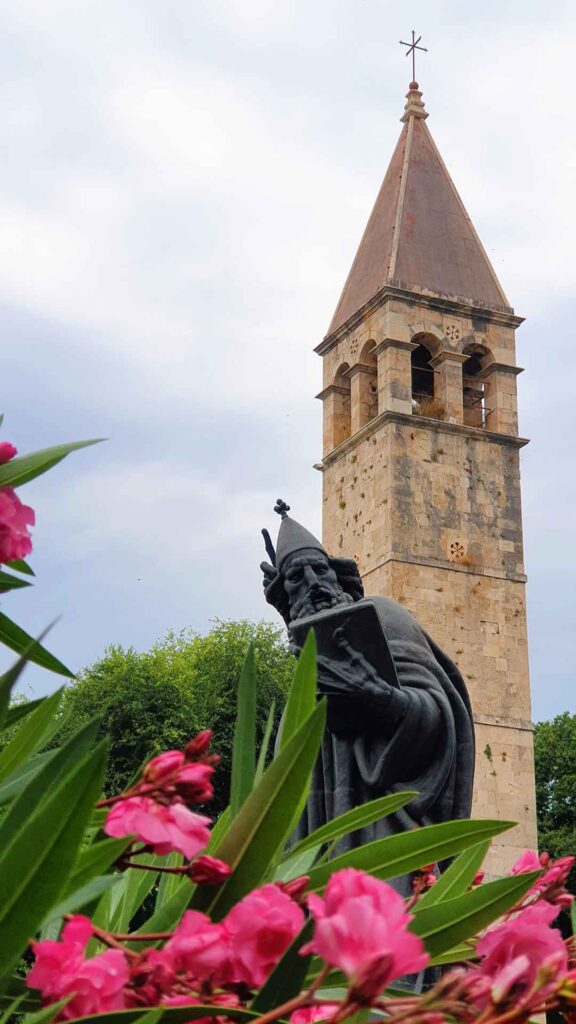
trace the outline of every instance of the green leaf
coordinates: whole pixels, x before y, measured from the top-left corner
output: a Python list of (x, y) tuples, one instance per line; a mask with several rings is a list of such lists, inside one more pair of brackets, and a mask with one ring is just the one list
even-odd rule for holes
[(11, 590), (30, 586), (31, 584), (27, 581), (14, 576), (1, 570), (0, 571), (0, 593), (7, 592)]
[(299, 842), (289, 852), (290, 857), (315, 845), (322, 845), (326, 842), (348, 834), (373, 822), (387, 816), (407, 804), (418, 794), (414, 791), (407, 791), (388, 795), (369, 802), (344, 813), (317, 829)]
[(4, 780), (8, 777), (26, 760), (44, 747), (59, 726), (55, 721), (63, 692), (61, 688), (44, 700), (36, 710), (26, 719), (6, 746), (0, 753), (0, 780)]
[(237, 700), (237, 710), (234, 734), (230, 791), (230, 806), (232, 819), (234, 818), (250, 792), (254, 783), (255, 765), (256, 709), (256, 675), (253, 644), (251, 644), (246, 655), (239, 681)]
[[(153, 870), (143, 871), (136, 869), (125, 869), (123, 877), (124, 883), (117, 906), (112, 917), (110, 930), (114, 932), (123, 933), (127, 932), (133, 917), (156, 883), (159, 873)], [(165, 862), (165, 858), (152, 854), (147, 854), (137, 857), (138, 863), (145, 864), (150, 867), (163, 866)]]
[(390, 879), (418, 869), (433, 861), (441, 861), (486, 839), (491, 838), (513, 827), (516, 823), (505, 821), (479, 820), (459, 820), (424, 827), (378, 840), (343, 854), (327, 863), (314, 868), (310, 871), (310, 890), (319, 890), (325, 885), (332, 873), (344, 867), (354, 867), (368, 872), (382, 879)]
[(274, 876), (274, 881), (288, 881), (308, 873), (318, 855), (321, 846), (316, 846), (300, 852), (294, 856), (281, 861), (276, 870)]
[(50, 1024), (72, 997), (70, 995), (41, 1009), (34, 1013), (27, 1016), (26, 1020), (26, 1024)]
[(431, 956), (436, 957), (474, 935), (497, 919), (517, 902), (528, 890), (540, 872), (532, 872), (504, 878), (481, 885), (473, 890), (453, 899), (414, 911), (414, 916), (408, 927), (410, 931), (420, 936)]
[(56, 755), (57, 749), (52, 749), (36, 755), (17, 768), (4, 782), (0, 783), (0, 806), (3, 806), (10, 802), (32, 779), (44, 765)]
[(0, 890), (3, 894), (3, 902), (0, 906), (0, 985), (6, 981), (21, 952), (62, 891), (74, 863), (93, 804), (99, 794), (105, 766), (105, 744), (85, 749), (86, 740), (93, 735), (93, 730), (85, 729), (75, 735), (37, 774), (10, 807), (0, 826)]
[[(190, 884), (188, 880), (179, 875), (167, 873), (162, 873), (160, 877), (156, 902), (156, 907), (158, 908), (168, 901), (174, 895), (184, 882)], [(169, 856), (163, 858), (163, 864), (167, 867), (182, 867), (184, 864), (184, 859), (182, 855), (176, 852), (172, 852)]]
[(116, 883), (115, 875), (104, 875), (93, 878), (88, 882), (59, 901), (48, 913), (42, 923), (42, 927), (60, 918), (65, 914), (75, 913), (92, 903), (100, 899), (103, 893)]
[(425, 906), (430, 906), (438, 903), (443, 900), (448, 900), (456, 897), (467, 891), (485, 858), (490, 847), (490, 841), (489, 840), (472, 847), (460, 854), (444, 872), (437, 881), (419, 900), (417, 904), (418, 911)]
[(69, 453), (101, 442), (104, 439), (93, 439), (89, 440), (55, 446), (37, 451), (24, 456), (17, 457), (0, 466), (0, 487), (10, 486), (15, 487), (21, 486), (45, 472), (65, 458)]
[[(222, 1016), (222, 1007), (215, 1006), (190, 1005), (163, 1008), (162, 1013), (158, 1020), (165, 1024), (184, 1024), (188, 1021), (206, 1017)], [(143, 1016), (142, 1009), (112, 1011), (106, 1014), (92, 1015), (72, 1019), (76, 1021), (81, 1021), (87, 1024), (136, 1024)], [(250, 1022), (257, 1020), (259, 1015), (249, 1010), (237, 1008), (226, 1007), (226, 1017), (234, 1020)]]
[[(73, 674), (57, 659), (52, 655), (39, 643), (31, 637), (4, 614), (0, 612), (0, 641), (17, 653), (26, 655), (26, 659), (56, 673), (72, 678)], [(0, 470), (5, 467), (0, 466)]]
[(276, 704), (273, 700), (268, 716), (258, 757), (254, 779), (254, 783), (259, 782), (265, 769), (267, 756), (274, 723)]
[(308, 718), (311, 714), (316, 704), (317, 664), (317, 648), (314, 630), (310, 628), (303, 648), (297, 663), (293, 679), (281, 723), (281, 734), (279, 738), (279, 751), (283, 750), (293, 735)]
[(292, 828), (293, 816), (309, 788), (311, 773), (317, 757), (324, 731), (326, 703), (323, 699), (266, 770), (259, 784), (248, 797), (216, 850), (217, 856), (231, 866), (234, 874), (214, 893), (207, 893), (207, 887), (198, 887), (191, 906), (204, 911), (209, 906), (214, 919), (222, 918), (237, 901), (263, 881), (289, 836)]
[(3, 730), (11, 728), (21, 720), (33, 712), (46, 698), (42, 697), (37, 699), (16, 704), (8, 708), (3, 726)]
[(309, 918), (302, 929), (285, 952), (265, 983), (254, 998), (251, 1004), (251, 1009), (260, 1013), (264, 1013), (282, 1004), (295, 996), (303, 990), (312, 955), (304, 956), (300, 955), (300, 949), (311, 939), (314, 926), (314, 920)]
[(456, 963), (461, 963), (468, 960), (474, 959), (475, 955), (475, 950), (473, 945), (469, 943), (463, 943), (431, 959), (429, 966), (438, 966)]
[(23, 560), (15, 560), (4, 563), (7, 567), (13, 570), (21, 573), (27, 575), (35, 576), (35, 574), (31, 567)]
[(73, 892), (83, 886), (93, 878), (107, 872), (111, 868), (131, 842), (130, 838), (107, 838), (94, 843), (80, 853), (77, 859), (68, 884), (64, 890), (65, 894)]

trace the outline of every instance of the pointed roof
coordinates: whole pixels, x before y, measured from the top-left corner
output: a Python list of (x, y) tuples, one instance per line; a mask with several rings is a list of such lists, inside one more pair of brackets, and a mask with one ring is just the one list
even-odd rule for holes
[(387, 283), (408, 288), (413, 286), (426, 291), (472, 301), (476, 304), (509, 308), (509, 303), (425, 123), (427, 116), (417, 83), (412, 81), (402, 119), (404, 125), (370, 217), (328, 332), (334, 332), (366, 303)]

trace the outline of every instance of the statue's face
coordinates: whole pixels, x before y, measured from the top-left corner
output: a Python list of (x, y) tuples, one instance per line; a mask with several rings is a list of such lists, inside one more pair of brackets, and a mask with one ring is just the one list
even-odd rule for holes
[(315, 549), (304, 549), (288, 556), (282, 567), (285, 589), (288, 596), (291, 620), (295, 620), (338, 605), (347, 603), (353, 599), (344, 592), (338, 581), (336, 573), (332, 568), (327, 558), (322, 552)]

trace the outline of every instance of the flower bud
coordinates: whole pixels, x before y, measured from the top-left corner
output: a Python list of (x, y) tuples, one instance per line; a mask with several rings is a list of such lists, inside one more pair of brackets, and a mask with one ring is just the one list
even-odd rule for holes
[(190, 867), (188, 873), (191, 880), (198, 884), (218, 885), (223, 883), (231, 874), (231, 868), (227, 864), (220, 860), (209, 855), (203, 855), (196, 860)]
[(212, 737), (212, 731), (208, 729), (199, 732), (187, 745), (184, 752), (187, 760), (194, 760), (207, 751), (210, 745)]

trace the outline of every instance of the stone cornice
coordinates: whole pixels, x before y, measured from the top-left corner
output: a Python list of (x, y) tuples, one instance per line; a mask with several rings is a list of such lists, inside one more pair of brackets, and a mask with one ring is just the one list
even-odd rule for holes
[(318, 399), (323, 400), (329, 397), (333, 394), (339, 394), (349, 396), (350, 394), (350, 388), (343, 387), (335, 384), (331, 384), (325, 388), (315, 396)]
[(489, 376), (494, 372), (505, 372), (516, 376), (523, 372), (525, 368), (517, 366), (494, 361), (488, 365), (475, 376), (483, 379)]
[(397, 349), (404, 349), (410, 352), (414, 351), (418, 347), (417, 343), (390, 338), (387, 337), (376, 346), (373, 350), (374, 355), (378, 356), (383, 352), (390, 347), (393, 347)]
[(372, 365), (360, 363), (355, 363), (342, 375), (349, 378), (354, 376), (358, 373), (365, 373), (376, 377), (377, 369), (376, 365)]
[(497, 307), (475, 302), (470, 298), (429, 293), (399, 281), (389, 281), (363, 306), (335, 331), (327, 335), (314, 351), (321, 355), (325, 354), (353, 329), (363, 322), (367, 317), (391, 299), (398, 299), (427, 308), (470, 318), (479, 319), (509, 327), (516, 328), (523, 323), (524, 318), (516, 315), (511, 307)]
[(446, 421), (414, 414), (398, 412), (389, 410), (382, 413), (372, 419), (358, 431), (344, 441), (324, 457), (322, 463), (318, 464), (322, 469), (336, 461), (353, 449), (360, 442), (389, 422), (435, 430), (441, 433), (458, 434), (482, 441), (494, 443), (519, 449), (529, 443), (528, 439), (512, 435), (504, 434), (462, 424), (453, 424)]
[(416, 557), (404, 555), (402, 556), (391, 556), (383, 560), (361, 574), (363, 579), (384, 566), (392, 563), (401, 565), (403, 564), (423, 566), (452, 572), (454, 571), (471, 575), (520, 583), (526, 583), (528, 577), (523, 573), (511, 572), (492, 567), (474, 566), (466, 566), (444, 559), (437, 559), (420, 556)]
[(470, 357), (469, 353), (467, 354), (455, 352), (448, 350), (442, 350), (440, 353), (430, 360), (430, 366), (435, 367), (447, 360), (456, 363), (460, 363), (463, 365)]

